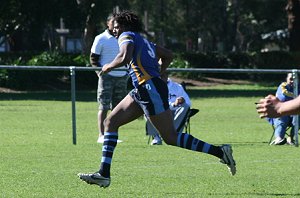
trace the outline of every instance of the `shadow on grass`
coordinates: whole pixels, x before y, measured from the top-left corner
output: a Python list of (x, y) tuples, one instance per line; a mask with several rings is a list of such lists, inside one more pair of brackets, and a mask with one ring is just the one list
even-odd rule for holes
[[(257, 90), (246, 89), (248, 90), (242, 89), (227, 90), (218, 89), (211, 89), (199, 90), (192, 89), (194, 90), (187, 90), (187, 91), (191, 98), (202, 98), (235, 97), (263, 97), (275, 91), (272, 88), (268, 89), (269, 88)], [(0, 100), (48, 100), (67, 101), (71, 101), (71, 91), (44, 91), (42, 92), (32, 92), (10, 93), (0, 93)], [(76, 101), (96, 101), (96, 91), (76, 91)]]
[(253, 192), (255, 193), (239, 193), (233, 194), (235, 193), (221, 194), (209, 194), (212, 195), (220, 195), (228, 197), (231, 196), (253, 196), (258, 197), (256, 196), (261, 197), (259, 196), (263, 197), (267, 196), (276, 197), (287, 197), (285, 196), (292, 197), (299, 197), (300, 195), (300, 193), (266, 193), (268, 192), (264, 193), (262, 193), (256, 192), (258, 193)]
[(247, 146), (262, 145), (269, 145), (267, 141), (257, 142), (250, 142), (244, 141), (246, 142), (230, 142), (231, 145), (240, 146)]
[[(67, 101), (71, 101), (71, 92), (69, 91), (54, 91), (56, 92), (50, 91), (45, 91), (41, 92), (31, 92), (11, 93), (0, 93), (0, 101), (3, 100), (42, 100)], [(96, 103), (96, 91), (77, 91), (76, 94), (76, 101), (95, 101)]]
[(253, 89), (254, 90), (250, 89), (244, 90), (246, 89), (223, 90), (219, 89), (215, 89), (211, 88), (213, 89), (197, 90), (187, 90), (187, 91), (191, 98), (208, 98), (229, 97), (263, 97), (269, 94), (274, 94), (274, 88), (269, 88), (257, 90)]

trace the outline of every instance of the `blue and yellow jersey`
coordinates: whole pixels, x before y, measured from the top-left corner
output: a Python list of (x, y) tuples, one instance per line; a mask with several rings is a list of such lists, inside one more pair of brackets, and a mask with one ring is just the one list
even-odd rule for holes
[(156, 49), (155, 44), (154, 44), (143, 37), (138, 33), (134, 32), (123, 32), (119, 37), (118, 42), (120, 47), (124, 44), (129, 42), (130, 43), (134, 44), (134, 48), (133, 57), (129, 65), (129, 73), (132, 79), (134, 87), (136, 87), (141, 84), (154, 77), (156, 77), (160, 76), (158, 59), (157, 58), (156, 53)]
[(290, 100), (294, 98), (293, 89), (292, 85), (291, 85), (286, 82), (284, 82), (280, 84), (278, 88), (276, 93), (276, 97), (281, 101), (286, 101)]

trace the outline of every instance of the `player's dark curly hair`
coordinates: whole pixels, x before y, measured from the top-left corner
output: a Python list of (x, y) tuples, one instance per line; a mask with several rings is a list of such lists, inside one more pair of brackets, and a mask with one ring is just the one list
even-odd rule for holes
[(124, 27), (127, 31), (140, 32), (144, 31), (143, 30), (143, 26), (137, 15), (130, 11), (126, 10), (124, 11), (119, 12), (121, 13), (115, 13), (114, 15), (114, 19), (119, 25)]

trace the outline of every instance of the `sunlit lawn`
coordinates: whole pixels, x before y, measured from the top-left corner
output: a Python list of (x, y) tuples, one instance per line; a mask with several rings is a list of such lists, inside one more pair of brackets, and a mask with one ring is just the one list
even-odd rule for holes
[(295, 197), (300, 196), (300, 191), (299, 187), (300, 179), (297, 175), (300, 164), (298, 147), (288, 146), (271, 146), (267, 144), (272, 132), (271, 126), (265, 121), (259, 119), (253, 103), (273, 89), (247, 85), (239, 86), (235, 85), (210, 88), (194, 88), (190, 91), (194, 108), (199, 108), (200, 112), (191, 119), (191, 135), (213, 144), (219, 145), (226, 143), (232, 144), (237, 165), (237, 175), (232, 177), (225, 166), (219, 163), (217, 158), (205, 154), (193, 152), (165, 145), (159, 146), (151, 146), (147, 144), (148, 139), (145, 135), (144, 119), (137, 120), (121, 128), (119, 138), (124, 141), (118, 145), (115, 151), (112, 167), (112, 182), (109, 188), (103, 189), (85, 184), (78, 179), (76, 174), (80, 172), (92, 172), (98, 170), (102, 146), (96, 143), (97, 135), (96, 117), (97, 113), (97, 104), (94, 100), (94, 93), (79, 93), (76, 105), (77, 131), (77, 145), (72, 145), (71, 104), (68, 100), (70, 93), (64, 93), (62, 97), (53, 93), (40, 93), (41, 101), (36, 93), (30, 96), (24, 94), (14, 95), (0, 94), (0, 168), (1, 172), (0, 183), (0, 191), (1, 197), (279, 197)]

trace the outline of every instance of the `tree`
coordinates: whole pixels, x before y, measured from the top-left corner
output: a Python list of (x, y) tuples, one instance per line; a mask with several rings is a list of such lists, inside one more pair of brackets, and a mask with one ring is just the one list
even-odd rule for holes
[(94, 38), (98, 32), (98, 29), (105, 29), (106, 27), (106, 19), (109, 14), (113, 12), (114, 7), (118, 5), (125, 7), (127, 7), (127, 1), (115, 0), (116, 1), (98, 0), (76, 0), (76, 1), (81, 12), (84, 18), (83, 33), (83, 53), (85, 54), (89, 54)]
[(97, 12), (96, 13), (96, 8), (99, 6), (96, 6), (96, 0), (76, 0), (77, 3), (84, 15), (86, 16), (85, 23), (84, 31), (83, 36), (83, 49), (82, 49), (84, 54), (88, 54), (93, 41), (93, 38), (96, 33), (96, 21), (94, 20), (98, 17), (95, 16)]
[[(285, 16), (284, 9), (285, 4), (285, 0), (278, 0), (274, 1), (266, 0), (228, 0), (228, 13), (229, 35), (233, 35), (229, 41), (232, 47), (231, 49), (235, 49), (237, 51), (258, 51), (262, 48), (265, 41), (261, 39), (262, 34), (273, 32), (277, 30), (282, 30), (286, 29)], [(271, 42), (279, 42), (278, 40), (274, 40)]]
[(45, 29), (49, 28), (53, 31), (55, 27), (58, 27), (60, 17), (68, 19), (69, 16), (72, 16), (72, 20), (75, 20), (71, 24), (75, 21), (79, 21), (77, 15), (72, 13), (72, 12), (76, 13), (77, 9), (73, 6), (77, 4), (75, 4), (70, 1), (50, 0), (52, 1), (34, 0), (29, 1), (21, 0), (8, 0), (4, 1), (1, 1), (0, 12), (0, 36), (4, 36), (9, 43), (11, 51), (22, 51), (35, 50), (35, 51), (48, 49), (47, 40), (45, 37)]
[[(58, 36), (54, 30), (59, 27), (60, 18), (64, 19), (66, 28), (79, 31), (82, 35), (83, 41), (83, 53), (88, 54), (94, 38), (97, 34), (105, 29), (105, 21), (107, 16), (117, 5), (121, 10), (130, 9), (137, 13), (146, 24), (148, 33), (154, 33), (156, 37), (150, 37), (156, 42), (171, 48), (176, 51), (184, 51), (186, 44), (190, 44), (188, 49), (195, 51), (222, 51), (227, 52), (235, 49), (238, 51), (257, 51), (261, 49), (262, 42), (261, 35), (273, 31), (280, 29), (286, 29), (287, 23), (284, 8), (286, 4), (287, 0), (214, 0), (210, 1), (188, 0), (97, 0), (75, 0), (71, 1), (67, 0), (53, 0), (49, 1), (37, 0), (26, 1), (24, 0), (2, 0), (0, 8), (0, 37), (3, 36), (9, 41), (12, 51), (29, 50), (33, 50), (37, 51), (54, 49), (57, 44), (55, 39)], [(291, 40), (291, 50), (300, 46), (295, 40), (299, 39), (299, 20), (297, 20), (299, 13), (299, 0), (289, 0), (293, 4), (286, 9), (292, 14), (289, 15)]]
[(17, 49), (21, 47), (20, 43), (17, 40), (18, 35), (17, 37), (18, 32), (24, 28), (23, 25), (25, 23), (23, 13), (18, 11), (21, 9), (21, 3), (17, 1), (3, 1), (1, 2), (0, 11), (0, 27), (1, 33), (0, 31), (0, 36), (4, 36), (5, 38), (6, 39), (1, 42), (7, 41), (9, 42), (11, 50), (13, 50)]
[(286, 9), (288, 17), (288, 21), (289, 39), (289, 43), (290, 51), (300, 51), (300, 0), (288, 0), (286, 7)]

